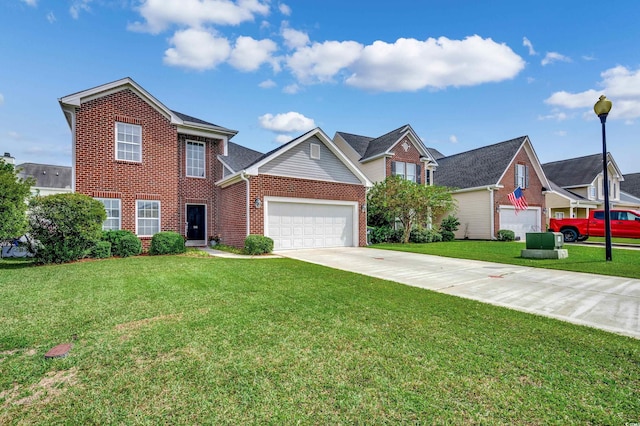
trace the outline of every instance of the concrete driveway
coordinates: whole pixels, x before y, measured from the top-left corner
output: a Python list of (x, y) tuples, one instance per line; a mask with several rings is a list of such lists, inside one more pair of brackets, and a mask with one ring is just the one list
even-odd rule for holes
[(451, 295), (458, 296), (592, 327), (640, 339), (640, 280), (500, 264), (367, 248), (336, 248), (281, 251), (277, 253), (282, 256), (384, 279)]

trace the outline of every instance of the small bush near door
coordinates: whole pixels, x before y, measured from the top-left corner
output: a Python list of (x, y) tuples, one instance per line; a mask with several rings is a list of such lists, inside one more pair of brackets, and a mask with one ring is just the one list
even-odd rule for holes
[(274, 242), (271, 238), (261, 235), (249, 235), (245, 240), (245, 245), (244, 250), (246, 254), (251, 255), (257, 255), (266, 254), (272, 252), (274, 246)]
[(497, 238), (500, 241), (514, 241), (515, 239), (515, 235), (514, 231), (503, 229), (498, 231)]
[(149, 254), (153, 255), (174, 254), (186, 253), (185, 240), (181, 235), (175, 232), (169, 231), (157, 233), (153, 236), (149, 250)]
[(130, 231), (126, 230), (110, 230), (102, 232), (102, 240), (111, 243), (111, 256), (124, 257), (135, 256), (140, 254), (142, 250), (142, 245), (137, 236)]

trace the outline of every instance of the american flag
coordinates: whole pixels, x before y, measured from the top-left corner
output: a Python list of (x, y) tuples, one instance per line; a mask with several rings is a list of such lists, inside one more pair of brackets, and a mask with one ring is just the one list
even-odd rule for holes
[(513, 192), (508, 195), (508, 199), (515, 208), (515, 212), (517, 215), (519, 210), (526, 210), (528, 207), (528, 205), (521, 188), (517, 187)]

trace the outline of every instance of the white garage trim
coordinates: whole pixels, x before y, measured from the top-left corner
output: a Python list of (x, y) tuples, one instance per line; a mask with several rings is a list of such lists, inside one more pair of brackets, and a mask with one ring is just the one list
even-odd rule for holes
[(264, 235), (270, 235), (269, 223), (270, 203), (282, 203), (303, 204), (314, 205), (337, 206), (346, 206), (351, 207), (352, 215), (352, 231), (351, 229), (352, 240), (350, 245), (357, 247), (359, 244), (359, 218), (358, 201), (327, 200), (325, 199), (314, 199), (304, 198), (286, 197), (264, 196)]
[[(541, 228), (541, 207), (530, 207), (525, 210), (520, 210), (516, 216), (515, 209), (512, 205), (500, 205), (500, 211), (499, 215), (500, 219), (499, 229), (508, 229), (514, 231), (516, 237), (520, 237), (520, 241), (525, 241), (527, 232), (544, 232)], [(503, 217), (503, 215), (509, 215), (509, 217)]]

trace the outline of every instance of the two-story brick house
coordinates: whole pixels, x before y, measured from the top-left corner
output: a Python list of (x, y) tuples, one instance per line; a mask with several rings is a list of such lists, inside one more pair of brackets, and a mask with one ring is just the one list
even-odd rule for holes
[[(105, 205), (108, 217), (104, 229), (127, 229), (139, 236), (146, 248), (155, 232), (171, 230), (184, 235), (190, 245), (205, 245), (209, 236), (221, 235), (224, 243), (241, 246), (248, 233), (267, 234), (277, 232), (291, 237), (275, 236), (276, 248), (319, 247), (342, 245), (362, 245), (366, 244), (365, 191), (369, 182), (320, 130), (316, 129), (269, 153), (249, 170), (243, 166), (252, 166), (259, 153), (234, 145), (230, 148), (230, 140), (237, 132), (168, 108), (129, 77), (62, 97), (59, 101), (72, 133), (72, 172), (73, 190), (101, 200)], [(281, 212), (282, 225), (269, 227), (269, 220), (276, 221), (277, 200), (286, 204)], [(326, 211), (304, 209), (311, 204), (326, 206)], [(350, 208), (341, 210), (330, 207), (345, 204)]]

